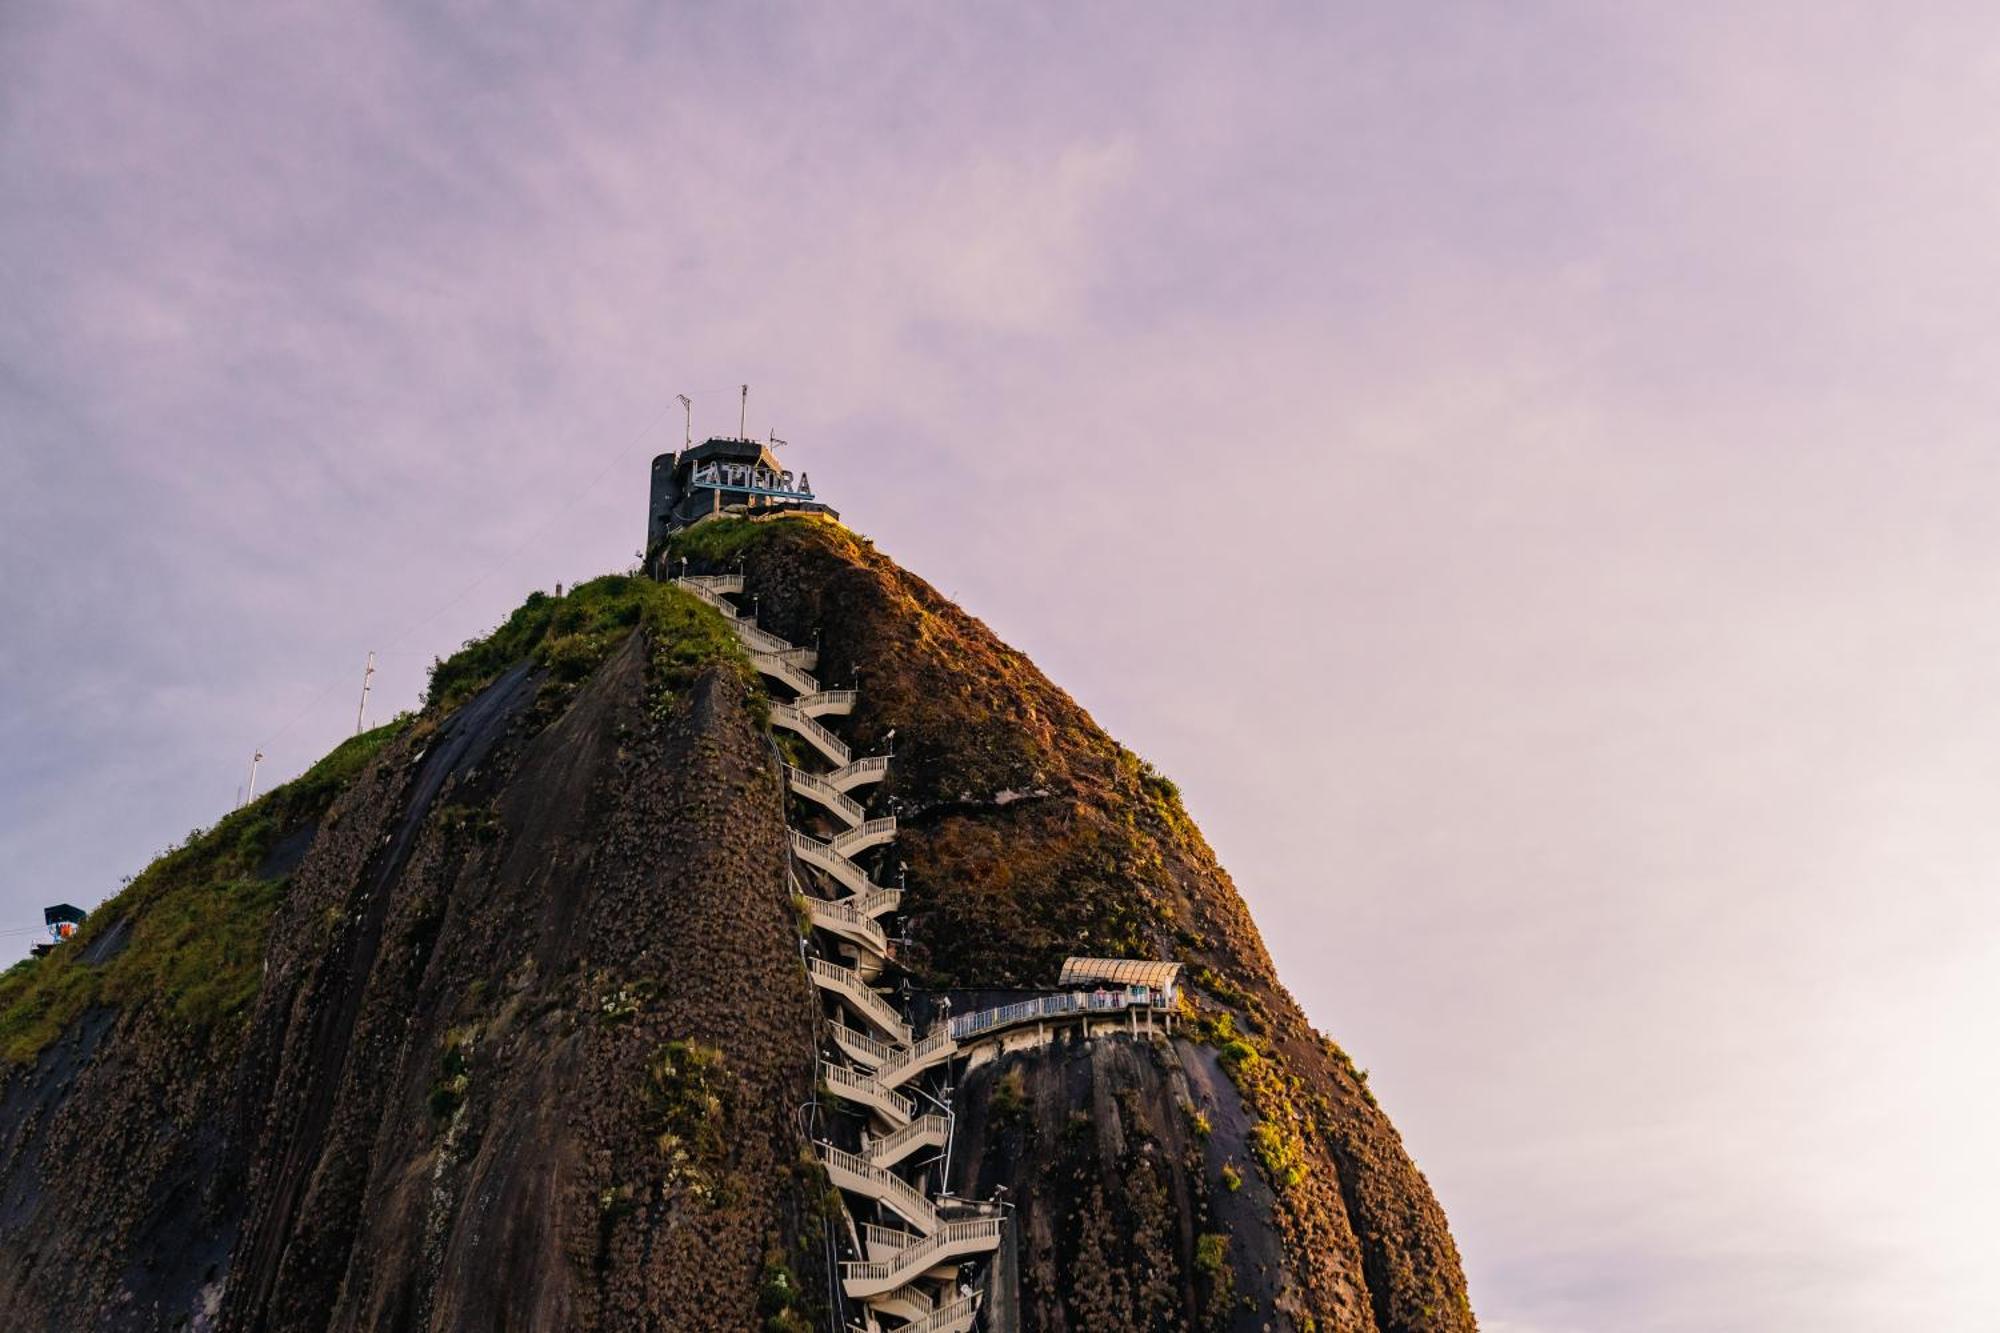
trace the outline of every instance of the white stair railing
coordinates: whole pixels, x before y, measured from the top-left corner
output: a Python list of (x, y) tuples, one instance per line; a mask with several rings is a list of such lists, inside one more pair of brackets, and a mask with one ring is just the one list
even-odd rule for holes
[(676, 584), (698, 588), (712, 593), (733, 595), (742, 593), (744, 589), (744, 575), (738, 574), (718, 574), (684, 575), (674, 580)]
[(787, 764), (786, 769), (788, 784), (793, 792), (818, 803), (852, 826), (857, 826), (867, 820), (863, 807), (823, 777)]
[(837, 834), (826, 844), (842, 857), (851, 857), (870, 848), (893, 840), (897, 831), (897, 820), (894, 815), (867, 820), (858, 826)]
[(999, 1216), (944, 1223), (923, 1239), (882, 1260), (848, 1261), (842, 1264), (842, 1282), (849, 1296), (862, 1300), (896, 1289), (914, 1276), (951, 1259), (997, 1249), (1004, 1221)]
[(885, 1136), (871, 1140), (866, 1146), (864, 1154), (871, 1163), (884, 1168), (895, 1165), (911, 1153), (927, 1147), (942, 1147), (950, 1134), (950, 1123), (946, 1117), (932, 1113), (914, 1119), (911, 1123)]
[[(956, 1023), (940, 1024), (914, 1046), (908, 1022), (855, 971), (818, 958), (807, 959), (810, 976), (880, 1028), (889, 1041), (837, 1022), (833, 1040), (849, 1057), (875, 1066), (868, 1074), (822, 1060), (821, 1075), (834, 1095), (859, 1102), (900, 1127), (867, 1142), (864, 1157), (820, 1142), (821, 1155), (836, 1186), (873, 1198), (919, 1229), (916, 1235), (870, 1224), (865, 1227), (869, 1260), (842, 1264), (844, 1289), (871, 1307), (867, 1327), (877, 1328), (874, 1310), (904, 1322), (899, 1333), (969, 1333), (981, 1305), (978, 1294), (942, 1303), (913, 1281), (957, 1258), (997, 1247), (1003, 1219), (991, 1217), (945, 1222), (927, 1196), (888, 1169), (914, 1152), (948, 1142), (951, 1121), (942, 1115), (915, 1116), (915, 1105), (895, 1085), (957, 1051)], [(817, 926), (886, 955), (889, 943), (876, 918), (897, 908), (902, 892), (877, 886), (849, 857), (896, 837), (895, 817), (872, 819), (846, 792), (887, 776), (888, 756), (853, 757), (849, 746), (817, 721), (820, 716), (851, 713), (859, 699), (855, 690), (822, 690), (812, 672), (817, 666), (817, 649), (797, 647), (764, 629), (723, 597), (744, 592), (741, 574), (681, 576), (675, 583), (724, 614), (759, 672), (793, 689), (795, 700), (771, 702), (771, 724), (797, 732), (836, 767), (827, 775), (785, 766), (791, 791), (818, 803), (850, 826), (826, 843), (793, 830), (792, 846), (799, 858), (825, 871), (854, 895), (839, 903), (809, 897), (809, 915)]]
[(793, 702), (806, 715), (815, 717), (832, 714), (844, 715), (851, 712), (858, 701), (858, 692), (852, 689), (823, 689), (816, 693), (804, 694)]
[(928, 1237), (947, 1226), (928, 1198), (908, 1182), (856, 1155), (822, 1141), (818, 1144), (823, 1161), (836, 1185), (873, 1198), (890, 1208)]
[(867, 1106), (892, 1125), (899, 1128), (911, 1122), (915, 1115), (915, 1105), (907, 1096), (883, 1085), (872, 1077), (822, 1059), (820, 1069), (831, 1093), (845, 1100)]
[(838, 790), (844, 792), (865, 784), (882, 780), (887, 774), (890, 760), (888, 756), (869, 756), (850, 761), (840, 761), (844, 766), (822, 776)]
[(837, 902), (808, 896), (809, 914), (813, 924), (866, 947), (878, 957), (886, 959), (889, 954), (889, 944), (880, 925), (871, 917), (860, 912), (849, 902)]
[(928, 1035), (913, 1045), (897, 1052), (894, 1056), (877, 1067), (874, 1077), (885, 1087), (896, 1087), (923, 1070), (950, 1058), (959, 1048), (948, 1026), (939, 1024)]
[(859, 895), (877, 891), (882, 888), (867, 877), (865, 872), (830, 844), (822, 842), (796, 830), (791, 830), (792, 849), (802, 860), (823, 870), (853, 893)]
[(773, 700), (770, 705), (770, 715), (773, 725), (783, 726), (800, 734), (834, 765), (841, 766), (835, 773), (827, 775), (828, 781), (837, 783), (838, 776), (851, 766), (852, 755), (847, 745), (822, 725), (799, 710), (795, 705)]
[(850, 1058), (872, 1069), (890, 1061), (896, 1057), (900, 1049), (842, 1022), (836, 1021), (831, 1024), (833, 1039)]
[(922, 1319), (907, 1325), (896, 1333), (967, 1333), (972, 1327), (984, 1294), (975, 1292), (937, 1307)]
[(911, 1029), (895, 1008), (869, 987), (855, 971), (819, 958), (808, 958), (808, 971), (816, 983), (844, 998), (894, 1042), (901, 1045), (908, 1045), (911, 1040)]
[(752, 663), (760, 673), (780, 681), (802, 696), (816, 696), (819, 692), (818, 682), (814, 677), (788, 659), (792, 655), (766, 652), (752, 652), (751, 657)]

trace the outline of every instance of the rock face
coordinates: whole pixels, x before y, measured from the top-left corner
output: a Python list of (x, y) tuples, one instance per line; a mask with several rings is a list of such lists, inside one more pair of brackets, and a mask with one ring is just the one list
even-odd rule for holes
[[(815, 1083), (833, 1009), (800, 962), (824, 943), (804, 920), (786, 826), (827, 833), (787, 801), (783, 763), (799, 755), (717, 613), (673, 588), (616, 578), (528, 606), (491, 641), (441, 666), (431, 709), (377, 736), (337, 774), (281, 790), (165, 859), (92, 917), (79, 941), (1, 978), (0, 1328), (836, 1330), (866, 1313), (843, 1295), (839, 1263), (856, 1258), (871, 1205), (831, 1187), (813, 1141), (855, 1142), (852, 1111)], [(894, 749), (894, 767), (867, 799), (900, 820), (876, 877), (907, 867), (895, 967), (876, 980), (920, 1027), (948, 1001), (959, 1014), (1007, 988), (1050, 986), (1067, 954), (1176, 959), (1187, 966), (1174, 1034), (1076, 1036), (938, 1069), (922, 1089), (956, 1112), (947, 1156), (916, 1171), (960, 1197), (1006, 1201), (1005, 1242), (963, 1270), (989, 1330), (1471, 1330), (1475, 1325), (1444, 1216), (1350, 1061), (1309, 1027), (1280, 984), (1244, 907), (1165, 780), (1103, 734), (1070, 699), (964, 613), (834, 522), (706, 523), (675, 538), (674, 569), (741, 571), (767, 631), (818, 647), (819, 680), (859, 691), (839, 730), (859, 755)]]

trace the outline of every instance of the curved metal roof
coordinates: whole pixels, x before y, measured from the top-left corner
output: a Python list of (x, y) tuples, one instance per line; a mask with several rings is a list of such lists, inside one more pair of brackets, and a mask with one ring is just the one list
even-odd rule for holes
[(1058, 984), (1064, 986), (1104, 982), (1143, 985), (1159, 989), (1167, 989), (1174, 985), (1183, 964), (1169, 961), (1090, 958), (1072, 958), (1064, 960)]

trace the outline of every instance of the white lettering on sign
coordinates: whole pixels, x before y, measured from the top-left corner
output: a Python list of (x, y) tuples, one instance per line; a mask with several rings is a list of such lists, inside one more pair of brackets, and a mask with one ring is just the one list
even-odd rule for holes
[(795, 481), (793, 473), (788, 470), (773, 470), (757, 465), (719, 461), (697, 463), (691, 478), (691, 485), (725, 490), (813, 498), (807, 474), (800, 473)]

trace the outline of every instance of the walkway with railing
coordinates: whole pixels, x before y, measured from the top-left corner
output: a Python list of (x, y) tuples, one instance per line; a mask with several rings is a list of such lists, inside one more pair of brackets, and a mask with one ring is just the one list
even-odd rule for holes
[(1019, 1024), (1073, 1015), (1109, 1014), (1158, 1008), (1151, 991), (1140, 997), (1119, 990), (1115, 992), (1065, 992), (953, 1017), (950, 1021), (951, 1035), (961, 1043)]

